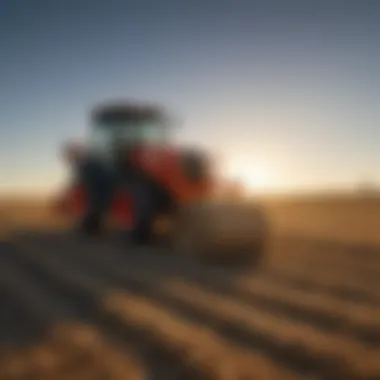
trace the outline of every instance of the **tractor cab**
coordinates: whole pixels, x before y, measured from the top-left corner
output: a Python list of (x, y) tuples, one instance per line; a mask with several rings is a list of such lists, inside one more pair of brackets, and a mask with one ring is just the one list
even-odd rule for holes
[(166, 119), (162, 112), (158, 108), (146, 106), (137, 106), (126, 104), (120, 105), (108, 105), (96, 108), (93, 112), (89, 139), (90, 149), (99, 153), (107, 154), (119, 149), (131, 149), (138, 146), (144, 145), (162, 145), (166, 143), (167, 139), (167, 126)]

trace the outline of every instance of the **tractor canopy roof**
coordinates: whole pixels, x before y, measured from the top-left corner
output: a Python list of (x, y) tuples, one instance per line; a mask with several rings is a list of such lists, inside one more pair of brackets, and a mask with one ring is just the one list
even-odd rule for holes
[(111, 103), (103, 104), (94, 108), (92, 114), (92, 119), (96, 124), (100, 124), (104, 126), (128, 122), (127, 123), (150, 121), (157, 121), (159, 122), (164, 121), (165, 117), (164, 111), (161, 107), (152, 105), (142, 104), (127, 102), (120, 102), (118, 103), (115, 102)]

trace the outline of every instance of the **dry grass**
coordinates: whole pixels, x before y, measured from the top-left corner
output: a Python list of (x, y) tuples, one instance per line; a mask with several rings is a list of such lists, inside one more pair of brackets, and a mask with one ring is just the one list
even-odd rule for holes
[(262, 202), (265, 207), (278, 234), (291, 234), (319, 239), (329, 239), (340, 242), (380, 245), (380, 235), (377, 228), (380, 224), (380, 197), (335, 196), (337, 197), (321, 197), (298, 199), (288, 199), (266, 200)]
[(9, 232), (9, 230), (22, 228), (33, 229), (52, 229), (61, 228), (67, 226), (67, 221), (62, 218), (57, 218), (57, 217), (52, 208), (52, 203), (51, 199), (36, 200), (30, 199), (22, 200), (24, 199), (0, 199), (0, 232)]

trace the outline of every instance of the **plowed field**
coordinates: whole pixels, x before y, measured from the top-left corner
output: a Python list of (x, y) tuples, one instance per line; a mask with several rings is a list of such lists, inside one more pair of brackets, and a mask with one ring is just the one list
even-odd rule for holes
[(1, 295), (0, 332), (1, 352), (0, 379), (194, 379), (256, 379), (260, 380), (313, 379), (380, 379), (380, 256), (377, 251), (355, 246), (319, 242), (308, 239), (282, 238), (273, 242), (265, 264), (259, 269), (247, 269), (243, 272), (224, 268), (208, 267), (173, 257), (167, 252), (152, 248), (129, 250), (115, 239), (80, 240), (61, 232), (51, 233), (21, 233), (0, 245), (0, 285)]

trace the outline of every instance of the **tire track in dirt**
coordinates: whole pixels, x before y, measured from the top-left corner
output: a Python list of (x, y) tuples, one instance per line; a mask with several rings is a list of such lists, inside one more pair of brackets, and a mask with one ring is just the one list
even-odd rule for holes
[[(315, 292), (306, 292), (302, 289), (288, 288), (267, 279), (265, 274), (259, 273), (254, 277), (242, 276), (228, 279), (225, 274), (199, 268), (189, 276), (190, 280), (195, 280), (205, 288), (229, 295), (261, 310), (282, 315), (287, 318), (297, 321), (316, 325), (327, 332), (348, 334), (362, 342), (376, 346), (380, 344), (380, 308), (373, 306), (364, 306), (350, 301), (337, 299), (328, 294)], [(119, 273), (121, 267), (127, 267), (128, 257), (114, 253), (110, 261), (105, 258), (103, 252), (96, 253), (98, 247), (89, 245), (81, 251), (90, 250), (91, 260), (87, 260), (85, 268), (95, 264), (96, 260), (101, 262), (100, 267), (104, 275), (104, 268), (108, 260), (111, 264), (117, 264)], [(85, 255), (80, 256), (86, 262)], [(168, 272), (168, 275), (173, 274), (173, 270)], [(161, 268), (161, 273), (166, 269)]]
[(348, 271), (340, 267), (334, 267), (328, 260), (322, 265), (316, 265), (307, 261), (306, 261), (295, 258), (293, 260), (289, 260), (282, 262), (278, 261), (267, 266), (267, 270), (275, 273), (278, 272), (288, 272), (292, 275), (301, 277), (305, 273), (305, 269), (308, 269), (307, 274), (309, 279), (332, 286), (336, 286), (348, 290), (360, 291), (364, 294), (376, 294), (376, 292), (380, 291), (380, 285), (378, 277), (378, 274), (380, 270), (380, 265), (372, 266), (373, 276), (369, 276), (366, 274), (359, 273), (358, 270), (355, 272)]
[(280, 315), (293, 320), (315, 325), (327, 332), (347, 334), (364, 343), (376, 346), (380, 346), (380, 307), (375, 305), (361, 305), (349, 300), (341, 300), (326, 293), (314, 292), (306, 292), (302, 289), (290, 288), (274, 283), (259, 273), (256, 277), (250, 278), (245, 276), (227, 281), (219, 276), (198, 276), (197, 281), (204, 288), (228, 295), (258, 309)]
[(352, 339), (348, 336), (337, 334), (326, 334), (311, 325), (294, 322), (288, 319), (252, 308), (230, 297), (201, 289), (195, 285), (181, 282), (174, 282), (165, 286), (165, 291), (182, 302), (185, 298), (188, 303), (196, 304), (198, 308), (202, 308), (203, 312), (215, 315), (222, 322), (232, 323), (244, 325), (248, 335), (251, 330), (264, 332), (267, 336), (271, 336), (281, 344), (290, 348), (296, 347), (305, 354), (309, 352), (313, 358), (320, 358), (320, 364), (324, 363), (328, 372), (336, 372), (338, 378), (347, 371), (344, 378), (350, 378), (347, 374), (359, 376), (367, 370), (369, 374), (378, 376), (380, 372), (380, 364), (377, 360), (380, 356), (380, 350), (373, 349)]
[[(362, 268), (369, 268), (380, 264), (380, 247), (372, 246), (364, 244), (349, 244), (336, 241), (308, 238), (303, 238), (299, 236), (288, 236), (278, 239), (284, 251), (289, 253), (286, 257), (302, 257), (317, 261), (323, 264), (324, 262), (328, 261), (332, 264), (337, 265), (347, 265), (347, 267), (358, 266)], [(357, 261), (358, 257), (362, 258), (360, 262)], [(316, 257), (313, 256), (317, 253)]]
[[(185, 291), (178, 294), (167, 294), (167, 291), (160, 291), (158, 286), (151, 285), (155, 274), (145, 272), (145, 281), (141, 276), (144, 272), (133, 273), (136, 268), (127, 271), (121, 264), (121, 259), (109, 260), (103, 256), (98, 256), (95, 246), (87, 245), (87, 249), (91, 250), (91, 266), (98, 260), (98, 271), (112, 273), (114, 280), (143, 296), (147, 297), (152, 302), (158, 302), (171, 310), (178, 313), (199, 323), (205, 323), (222, 335), (227, 335), (233, 342), (237, 339), (239, 343), (254, 349), (266, 349), (268, 355), (274, 355), (274, 359), (284, 364), (291, 365), (294, 370), (318, 372), (324, 378), (328, 377), (334, 379), (342, 377), (348, 379), (356, 372), (356, 378), (361, 378), (363, 357), (366, 357), (367, 371), (371, 366), (374, 373), (378, 370), (374, 362), (374, 357), (377, 353), (345, 336), (326, 335), (310, 326), (302, 325), (288, 321), (281, 316), (275, 317), (271, 314), (261, 312), (256, 309), (250, 311), (252, 315), (250, 319), (252, 330), (242, 327), (239, 323), (239, 313), (234, 315), (235, 321), (228, 313), (226, 318), (226, 309), (238, 310), (247, 312), (247, 305), (243, 306), (234, 300), (229, 300), (225, 296), (218, 301), (230, 304), (231, 308), (223, 307), (224, 314), (217, 310), (206, 308), (214, 304), (211, 301), (200, 306), (197, 302), (202, 298), (194, 297), (188, 299), (192, 287), (188, 287)], [(272, 319), (271, 330), (265, 330), (265, 325)], [(107, 264), (113, 263), (117, 263), (117, 267), (107, 268)], [(151, 280), (149, 285), (146, 279)]]
[(345, 333), (362, 342), (376, 346), (380, 346), (380, 307), (363, 305), (347, 300), (341, 300), (333, 297), (328, 294), (307, 292), (302, 289), (291, 289), (273, 283), (269, 280), (264, 278), (250, 279), (243, 278), (236, 281), (233, 291), (226, 291), (231, 295), (243, 300), (252, 306), (261, 305), (269, 311), (282, 313), (293, 319), (317, 325), (327, 331), (338, 333)]
[(282, 286), (295, 289), (302, 289), (306, 292), (315, 293), (325, 293), (338, 299), (350, 301), (364, 305), (373, 305), (380, 306), (380, 294), (378, 290), (373, 288), (354, 283), (348, 284), (340, 284), (338, 279), (326, 278), (319, 279), (312, 275), (310, 276), (299, 268), (295, 270), (289, 266), (280, 270), (268, 270), (266, 273), (266, 277), (272, 282)]
[[(327, 379), (343, 378), (348, 379), (360, 378), (364, 368), (358, 368), (358, 365), (366, 367), (369, 372), (378, 373), (377, 360), (379, 353), (344, 337), (337, 337), (324, 334), (310, 326), (287, 321), (281, 317), (275, 317), (270, 313), (266, 313), (250, 310), (250, 326), (242, 314), (243, 310), (247, 315), (247, 307), (239, 304), (235, 301), (231, 302), (222, 295), (220, 301), (225, 303), (222, 308), (215, 307), (216, 298), (210, 298), (204, 302), (200, 302), (200, 292), (196, 296), (188, 297), (194, 289), (194, 285), (190, 285), (174, 293), (166, 287), (149, 285), (138, 276), (133, 284), (130, 276), (126, 281), (132, 290), (141, 296), (145, 297), (152, 302), (156, 302), (186, 319), (208, 326), (219, 334), (238, 344), (243, 347), (263, 352), (281, 365), (288, 366), (293, 370), (302, 373), (316, 375), (320, 378)], [(227, 310), (234, 310), (237, 314), (232, 314)]]
[[(377, 360), (373, 358), (374, 350), (348, 338), (349, 344), (345, 347), (346, 337), (342, 340), (333, 333), (330, 338), (311, 326), (302, 325), (307, 336), (309, 329), (313, 330), (322, 351), (315, 351), (315, 341), (309, 342), (299, 330), (301, 324), (292, 322), (290, 316), (265, 312), (264, 306), (249, 309), (247, 303), (242, 304), (236, 296), (232, 299), (220, 294), (221, 289), (217, 287), (219, 294), (210, 294), (209, 290), (218, 283), (212, 275), (217, 271), (207, 270), (208, 276), (199, 275), (200, 271), (195, 267), (186, 272), (186, 266), (177, 266), (177, 262), (150, 255), (124, 255), (121, 250), (105, 250), (106, 246), (95, 242), (89, 243), (66, 240), (65, 244), (59, 248), (56, 240), (52, 239), (45, 249), (57, 247), (53, 255), (47, 255), (47, 250), (31, 255), (29, 260), (40, 256), (38, 265), (43, 267), (44, 274), (51, 273), (54, 268), (46, 267), (47, 256), (58, 264), (69, 266), (72, 280), (73, 271), (93, 279), (95, 288), (101, 279), (109, 284), (121, 286), (128, 290), (130, 298), (132, 292), (137, 295), (140, 303), (159, 309), (165, 307), (166, 312), (175, 313), (176, 318), (194, 324), (199, 328), (204, 325), (220, 337), (226, 336), (229, 340), (256, 352), (264, 350), (266, 357), (301, 373), (317, 373), (322, 378), (366, 379), (378, 377)], [(173, 293), (173, 286), (164, 288), (157, 286), (157, 281), (171, 278), (176, 271), (180, 275), (195, 280), (202, 285), (201, 294), (190, 296), (195, 289), (194, 285), (179, 293)], [(239, 323), (248, 309), (253, 317), (249, 317), (253, 324), (249, 329)], [(215, 308), (216, 302), (215, 297), (221, 297), (218, 303), (224, 305), (222, 310)], [(209, 279), (208, 289), (204, 288), (206, 281), (200, 281), (202, 276)], [(330, 360), (334, 355), (343, 357), (343, 365), (341, 360)], [(271, 281), (270, 276), (263, 272), (265, 281)], [(230, 278), (226, 278), (225, 285), (228, 290)], [(296, 336), (302, 345), (291, 340)], [(272, 320), (271, 327), (268, 331), (268, 320)], [(90, 292), (94, 289), (92, 285), (87, 285)], [(132, 323), (131, 330), (139, 330)], [(202, 298), (209, 300), (200, 305)], [(74, 284), (74, 293), (78, 288), (78, 284)], [(143, 262), (148, 258), (152, 259), (150, 263)], [(271, 301), (276, 302), (276, 293)], [(232, 316), (228, 310), (236, 311)], [(220, 278), (224, 272), (218, 272)], [(240, 313), (236, 312), (240, 306)], [(331, 347), (326, 349), (326, 345)]]
[(210, 378), (218, 379), (233, 378), (239, 379), (243, 378), (280, 380), (293, 379), (297, 375), (281, 367), (264, 355), (239, 348), (226, 341), (211, 329), (189, 320), (181, 317), (148, 298), (144, 298), (123, 292), (105, 298), (104, 303), (106, 309), (120, 320), (128, 325), (132, 322), (135, 326), (139, 326), (147, 331), (149, 335), (156, 336), (165, 346), (169, 346), (173, 350), (181, 353), (181, 360), (187, 366), (193, 366), (202, 368)]
[[(74, 310), (71, 314), (87, 325), (99, 325), (106, 335), (112, 337), (119, 345), (121, 336), (128, 347), (133, 346), (140, 353), (140, 361), (145, 363), (145, 367), (149, 367), (153, 364), (152, 360), (157, 361), (157, 357), (164, 358), (166, 363), (178, 366), (178, 358), (171, 357), (171, 353), (165, 352), (165, 347), (153, 345), (153, 341), (148, 345), (143, 345), (144, 340), (142, 334), (132, 327), (121, 330), (118, 325), (108, 318), (101, 306), (101, 297), (112, 289), (108, 283), (99, 278), (86, 275), (79, 271), (74, 267), (68, 266), (66, 260), (60, 260), (53, 254), (23, 245), (14, 247), (10, 255), (20, 268), (18, 268), (20, 272), (16, 279), (11, 285), (11, 289), (18, 289), (16, 296), (20, 295), (24, 301), (24, 289), (25, 281), (32, 289), (38, 286), (45, 285), (45, 289), (33, 293), (34, 298), (29, 298), (31, 304), (37, 298), (41, 304), (41, 298), (45, 298), (46, 302), (45, 308), (55, 311), (53, 300), (58, 298), (64, 306), (63, 316), (69, 309)], [(56, 312), (56, 322), (66, 325), (62, 319), (62, 313)], [(154, 373), (159, 373), (157, 365)], [(166, 370), (166, 375), (172, 370)], [(150, 378), (155, 378), (151, 373)], [(16, 280), (21, 278), (21, 282)]]
[[(196, 331), (207, 331), (207, 329), (193, 323), (192, 328), (193, 334), (188, 335), (185, 340), (180, 341), (176, 338), (162, 340), (158, 333), (163, 329), (169, 334), (176, 334), (172, 331), (173, 325), (169, 323), (166, 317), (161, 312), (161, 319), (148, 328), (139, 322), (141, 314), (135, 314), (140, 312), (132, 309), (124, 311), (123, 318), (123, 330), (138, 332), (140, 340), (145, 341), (147, 348), (156, 346), (155, 355), (161, 358), (161, 368), (164, 363), (177, 373), (181, 373), (182, 378), (194, 379), (207, 377), (211, 379), (238, 378), (239, 373), (248, 371), (247, 378), (272, 379), (283, 379), (290, 378), (285, 369), (280, 369), (267, 358), (263, 358), (259, 355), (250, 352), (244, 353), (241, 349), (235, 348), (229, 343), (225, 343), (210, 331), (206, 335), (211, 337), (195, 344), (201, 336), (193, 337)], [(59, 283), (65, 288), (66, 298), (70, 295), (66, 292), (75, 292), (71, 296), (76, 296), (80, 293), (82, 302), (92, 297), (94, 306), (104, 315), (104, 311), (101, 307), (98, 300), (94, 301), (93, 291), (101, 293), (105, 291), (100, 288), (97, 276), (93, 277), (93, 285), (87, 276), (75, 273), (75, 268), (68, 268), (63, 257), (59, 258), (39, 249), (23, 246), (27, 252), (22, 252), (23, 257), (19, 256), (19, 262), (27, 263), (28, 267), (32, 268), (34, 275), (44, 281), (51, 280), (55, 281), (55, 286)], [(182, 322), (172, 316), (173, 323), (190, 329), (188, 321)], [(224, 372), (228, 373), (226, 366), (237, 366), (229, 377), (225, 377)], [(197, 355), (202, 344), (207, 344), (200, 359)], [(133, 301), (141, 304), (144, 302), (134, 296)], [(150, 306), (150, 310), (159, 310), (159, 305)], [(105, 318), (110, 324), (110, 319), (106, 314)], [(118, 319), (113, 321), (114, 326), (120, 318), (120, 314)], [(214, 347), (225, 347), (218, 350)], [(209, 365), (212, 357), (212, 366)], [(105, 297), (108, 292), (104, 292)], [(181, 333), (181, 328), (177, 333)], [(259, 364), (260, 369), (256, 369)]]
[[(102, 379), (106, 376), (111, 379), (123, 379), (127, 370), (130, 374), (130, 379), (139, 380), (145, 378), (144, 369), (138, 362), (137, 356), (130, 347), (127, 353), (125, 346), (123, 352), (88, 323), (82, 324), (73, 323), (73, 316), (76, 314), (69, 302), (63, 302), (62, 298), (46, 282), (40, 282), (21, 267), (13, 259), (15, 251), (11, 246), (3, 247), (0, 262), (0, 287), (3, 294), (7, 294), (7, 300), (11, 299), (13, 304), (18, 306), (19, 316), (12, 325), (2, 325), (2, 330), (9, 329), (7, 340), (1, 339), (3, 351), (0, 360), (0, 379), (8, 380), (15, 379), (40, 379)], [(16, 332), (19, 339), (14, 340)]]
[(86, 325), (69, 325), (54, 327), (47, 336), (31, 345), (6, 350), (0, 358), (0, 379), (5, 380), (55, 380), (72, 379), (76, 380), (91, 379), (101, 379), (120, 380), (124, 379), (127, 372), (130, 380), (142, 380), (146, 378), (145, 370), (138, 361), (138, 357), (132, 350), (128, 352), (122, 351), (109, 342), (108, 338), (101, 334), (95, 329)]

